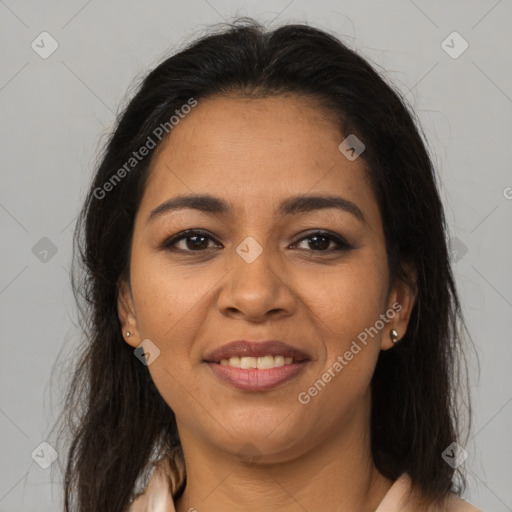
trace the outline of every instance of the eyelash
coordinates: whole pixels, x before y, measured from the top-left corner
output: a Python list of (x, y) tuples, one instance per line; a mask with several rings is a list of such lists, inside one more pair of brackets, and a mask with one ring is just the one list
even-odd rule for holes
[[(204, 236), (211, 240), (216, 241), (209, 233), (200, 229), (187, 229), (168, 238), (160, 245), (160, 249), (185, 253), (197, 253), (204, 252), (211, 248), (207, 248), (202, 250), (177, 249), (175, 246), (179, 241), (198, 236)], [(309, 250), (312, 252), (322, 254), (331, 254), (335, 252), (351, 250), (353, 248), (341, 237), (326, 231), (316, 230), (302, 237), (291, 245), (295, 245), (305, 240), (311, 239), (315, 237), (324, 237), (337, 244), (337, 248), (325, 250)]]

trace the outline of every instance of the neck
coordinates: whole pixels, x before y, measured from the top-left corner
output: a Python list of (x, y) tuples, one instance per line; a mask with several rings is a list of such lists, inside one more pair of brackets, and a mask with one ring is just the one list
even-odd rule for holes
[(378, 472), (371, 455), (369, 428), (361, 430), (361, 424), (369, 425), (368, 418), (359, 418), (344, 427), (338, 429), (313, 448), (294, 457), (289, 454), (276, 462), (257, 460), (252, 463), (243, 462), (231, 454), (189, 436), (189, 432), (182, 427), (180, 432), (187, 470), (187, 483), (184, 493), (176, 502), (176, 512), (194, 511), (201, 512), (239, 512), (242, 503), (244, 511), (279, 510), (283, 512), (296, 512), (302, 510), (314, 510), (374, 512), (393, 483)]

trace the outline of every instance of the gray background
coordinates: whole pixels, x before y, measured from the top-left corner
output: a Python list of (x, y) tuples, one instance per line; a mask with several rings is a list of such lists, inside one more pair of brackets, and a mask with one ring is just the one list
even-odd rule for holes
[[(480, 360), (480, 378), (475, 357), (469, 358), (474, 405), (474, 425), (470, 441), (465, 446), (469, 456), (465, 463), (471, 481), (467, 499), (490, 512), (512, 511), (512, 372), (512, 289), (511, 252), (512, 187), (511, 160), (512, 74), (510, 66), (512, 2), (508, 1), (345, 1), (265, 0), (257, 2), (221, 0), (162, 1), (0, 1), (0, 44), (2, 59), (0, 83), (1, 141), (0, 222), (2, 237), (0, 256), (0, 323), (2, 346), (0, 389), (0, 512), (54, 511), (60, 508), (60, 473), (63, 456), (48, 469), (43, 469), (30, 457), (33, 450), (50, 437), (69, 370), (69, 358), (80, 342), (69, 278), (72, 234), (79, 207), (90, 179), (100, 146), (137, 80), (163, 57), (197, 35), (206, 25), (232, 19), (233, 15), (250, 15), (276, 26), (289, 21), (308, 22), (334, 32), (385, 71), (416, 109), (442, 181), (442, 193), (454, 249), (454, 269), (470, 331)], [(453, 59), (440, 44), (455, 30), (470, 44), (465, 52)], [(45, 30), (58, 42), (58, 49), (45, 60), (31, 48), (32, 41), (49, 50), (49, 39), (40, 41)], [(447, 41), (452, 53), (460, 51), (462, 42), (452, 37)]]

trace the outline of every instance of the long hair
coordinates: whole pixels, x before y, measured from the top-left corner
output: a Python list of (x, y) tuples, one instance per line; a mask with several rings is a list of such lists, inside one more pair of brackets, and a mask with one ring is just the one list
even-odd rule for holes
[[(127, 508), (137, 483), (156, 453), (168, 454), (174, 476), (172, 493), (176, 496), (183, 492), (186, 477), (174, 413), (159, 394), (146, 367), (139, 362), (123, 338), (116, 308), (120, 280), (128, 275), (130, 246), (135, 217), (144, 189), (152, 156), (161, 142), (154, 137), (155, 129), (163, 125), (192, 98), (199, 102), (205, 98), (235, 93), (243, 96), (262, 98), (291, 92), (316, 99), (337, 123), (343, 135), (354, 134), (367, 146), (362, 157), (382, 215), (390, 277), (408, 280), (404, 265), (411, 265), (417, 273), (417, 294), (407, 333), (395, 347), (380, 354), (372, 382), (371, 449), (378, 471), (393, 480), (405, 471), (430, 501), (440, 500), (451, 491), (460, 492), (454, 470), (440, 455), (458, 436), (457, 400), (462, 316), (449, 258), (446, 223), (433, 164), (427, 151), (419, 124), (407, 103), (366, 60), (329, 33), (304, 25), (286, 25), (270, 31), (252, 20), (242, 19), (200, 37), (180, 52), (166, 59), (146, 76), (123, 111), (105, 147), (76, 226), (73, 288), (78, 305), (85, 337), (66, 402), (67, 426), (71, 433), (65, 478), (65, 510), (121, 512)], [(133, 154), (146, 144), (150, 136), (156, 143), (145, 158), (132, 162)]]

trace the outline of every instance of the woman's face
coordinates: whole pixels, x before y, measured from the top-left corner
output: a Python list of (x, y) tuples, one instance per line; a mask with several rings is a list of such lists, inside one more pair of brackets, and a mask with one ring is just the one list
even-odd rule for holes
[[(265, 99), (217, 98), (203, 100), (177, 125), (152, 159), (151, 171), (135, 221), (131, 252), (130, 285), (122, 288), (118, 307), (123, 330), (134, 334), (125, 341), (135, 347), (143, 341), (150, 358), (149, 370), (158, 390), (175, 413), (183, 444), (188, 439), (234, 454), (255, 453), (269, 461), (286, 460), (318, 445), (329, 436), (366, 431), (369, 422), (370, 382), (380, 349), (391, 348), (390, 330), (395, 328), (403, 337), (412, 305), (410, 293), (403, 284), (390, 287), (382, 222), (376, 200), (365, 177), (363, 158), (349, 159), (338, 148), (344, 138), (312, 99), (290, 95)], [(235, 347), (222, 358), (233, 357), (229, 365), (208, 354), (234, 340), (279, 340), (299, 352), (290, 363), (285, 348), (267, 345), (258, 358), (249, 358), (261, 345)], [(213, 199), (175, 208), (158, 208), (177, 197), (208, 195)], [(171, 242), (169, 237), (190, 229), (202, 231)], [(236, 368), (237, 363), (261, 368)], [(322, 198), (308, 201), (298, 199), (312, 196)]]

